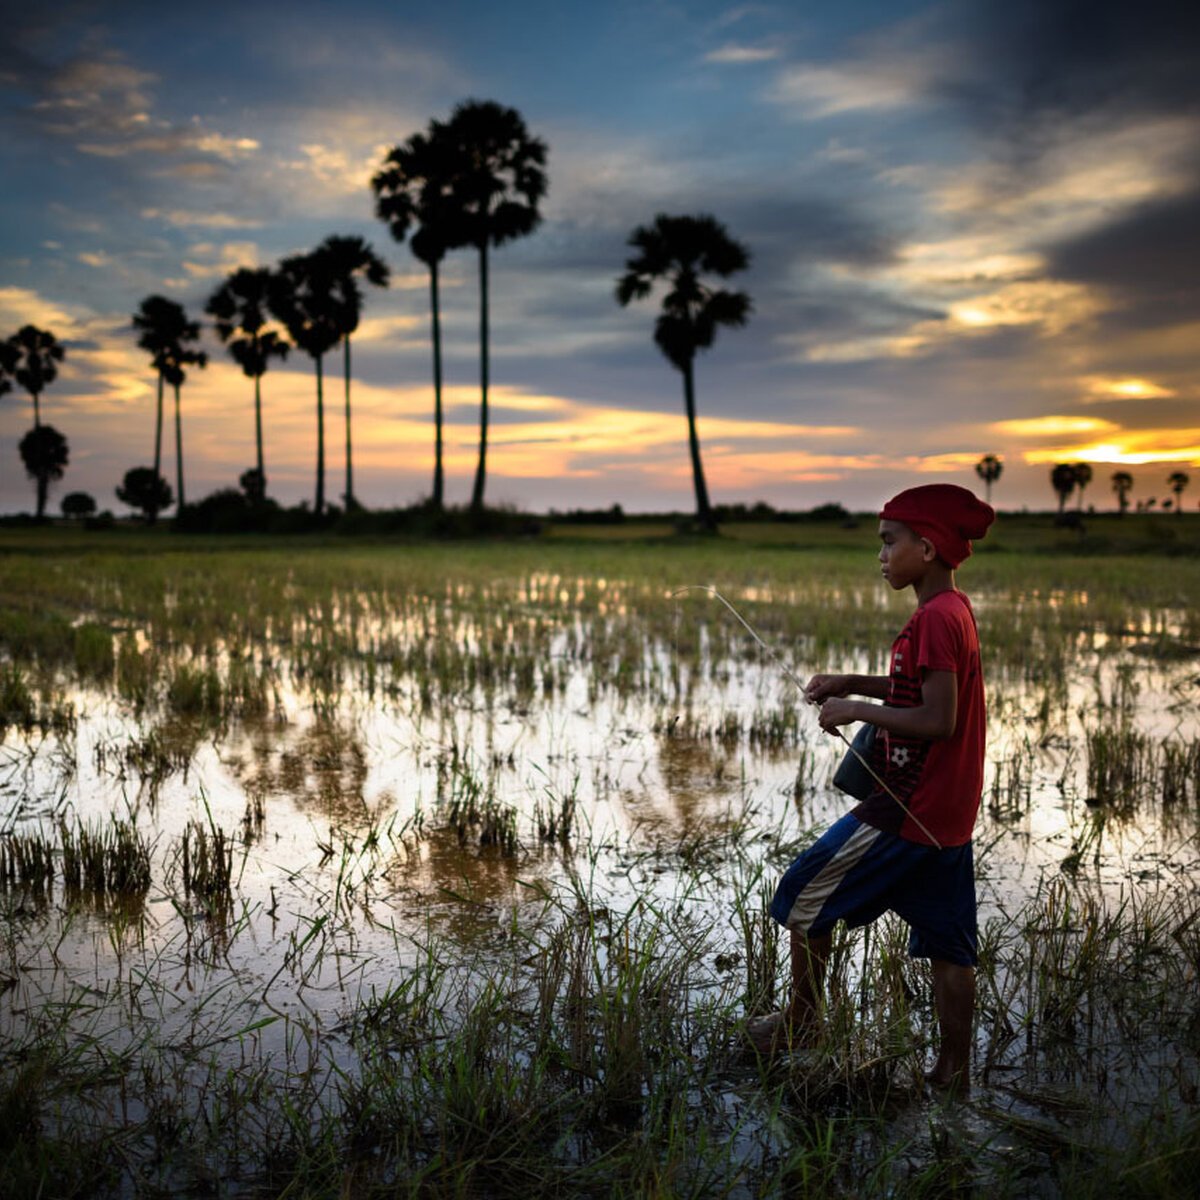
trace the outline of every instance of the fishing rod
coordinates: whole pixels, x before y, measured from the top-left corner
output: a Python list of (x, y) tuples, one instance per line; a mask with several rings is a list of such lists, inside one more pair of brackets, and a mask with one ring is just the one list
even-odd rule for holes
[[(670, 593), (672, 600), (689, 591), (702, 591), (716, 598), (736, 619), (770, 658), (774, 661), (788, 680), (794, 684), (807, 701), (805, 687), (776, 651), (771, 648), (734, 606), (719, 590), (710, 585), (686, 585)], [(921, 821), (897, 795), (846, 736), (840, 727), (835, 727), (832, 731), (842, 742), (872, 778), (913, 822), (938, 850), (944, 848)]]

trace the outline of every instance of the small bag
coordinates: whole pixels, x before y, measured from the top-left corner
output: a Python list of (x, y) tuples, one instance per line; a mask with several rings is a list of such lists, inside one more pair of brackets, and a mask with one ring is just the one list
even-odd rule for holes
[[(859, 801), (865, 800), (877, 786), (874, 778), (853, 751), (847, 749), (833, 777), (834, 786)], [(861, 758), (872, 764), (878, 727), (869, 723), (863, 723), (850, 744)]]

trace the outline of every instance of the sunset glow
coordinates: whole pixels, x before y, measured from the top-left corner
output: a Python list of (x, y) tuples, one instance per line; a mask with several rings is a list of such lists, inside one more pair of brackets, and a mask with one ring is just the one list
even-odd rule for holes
[[(604, 8), (564, 10), (557, 23), (507, 22), (502, 11), (476, 3), (425, 10), (362, 1), (224, 10), (177, 4), (147, 28), (134, 7), (85, 2), (11, 23), (12, 46), (1, 75), (0, 337), (28, 323), (54, 331), (68, 355), (40, 405), (71, 446), (63, 490), (87, 489), (107, 508), (123, 472), (153, 455), (154, 376), (129, 324), (143, 298), (162, 293), (198, 317), (214, 288), (238, 266), (269, 266), (336, 233), (364, 237), (392, 268), (388, 290), (368, 289), (353, 346), (352, 425), (357, 489), (368, 506), (408, 503), (427, 493), (433, 468), (429, 271), (376, 220), (369, 182), (387, 151), (473, 95), (515, 106), (548, 148), (548, 190), (535, 231), (493, 249), (489, 257), (490, 495), (516, 505), (688, 509), (693, 502), (681, 378), (653, 345), (661, 294), (623, 309), (613, 299), (631, 231), (660, 213), (712, 213), (749, 252), (750, 268), (727, 283), (753, 300), (746, 327), (724, 330), (695, 361), (698, 432), (715, 503), (757, 500), (798, 509), (832, 500), (868, 509), (915, 474), (979, 486), (973, 466), (987, 453), (1005, 462), (993, 496), (1001, 505), (1053, 506), (1046, 465), (1073, 460), (1126, 465), (1153, 495), (1173, 466), (1198, 462), (1200, 283), (1194, 276), (1200, 114), (1184, 101), (1200, 52), (1165, 20), (1140, 27), (1136, 52), (1113, 57), (1125, 19), (1103, 7), (1089, 19), (1117, 24), (1093, 41), (1068, 38), (1053, 4), (1033, 23), (983, 0), (948, 7), (912, 1), (808, 12), (696, 2), (649, 8), (630, 24)], [(479, 443), (479, 260), (469, 247), (447, 253), (439, 271), (450, 501), (467, 497)], [(182, 398), (190, 493), (232, 485), (253, 458), (250, 384), (209, 331), (207, 369), (191, 371)], [(313, 363), (296, 351), (262, 380), (269, 490), (286, 504), (310, 497), (316, 464)], [(33, 407), (18, 388), (0, 401), (0, 510), (27, 509), (32, 491), (14, 454)], [(327, 465), (334, 494), (345, 440), (341, 350), (324, 357)], [(278, 16), (288, 36), (263, 39), (260, 22)], [(1101, 103), (1094, 80), (1113, 80)]]

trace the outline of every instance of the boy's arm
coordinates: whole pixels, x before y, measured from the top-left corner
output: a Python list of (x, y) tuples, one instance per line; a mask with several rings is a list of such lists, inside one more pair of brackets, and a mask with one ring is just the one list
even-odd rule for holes
[(819, 703), (832, 697), (843, 697), (849, 695), (856, 695), (882, 700), (887, 698), (889, 680), (887, 676), (874, 676), (850, 674), (830, 675), (819, 674), (811, 677), (805, 688), (805, 698), (813, 703)]
[(928, 671), (923, 679), (920, 704), (903, 708), (876, 705), (836, 697), (826, 700), (821, 709), (819, 720), (821, 727), (828, 732), (839, 726), (856, 721), (868, 722), (899, 736), (932, 740), (944, 739), (953, 735), (957, 721), (957, 675), (951, 671)]

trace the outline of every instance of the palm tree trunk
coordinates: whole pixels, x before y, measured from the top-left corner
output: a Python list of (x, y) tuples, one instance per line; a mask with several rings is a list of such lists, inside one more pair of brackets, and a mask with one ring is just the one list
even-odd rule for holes
[(442, 511), (444, 500), (443, 442), (442, 371), (439, 303), (437, 263), (431, 263), (430, 268), (430, 286), (432, 325), (433, 369), (435, 400), (435, 460), (431, 506), (436, 511)]
[(180, 385), (174, 384), (175, 406), (175, 428), (177, 456), (177, 484), (178, 488), (176, 513), (178, 513), (185, 505), (183, 463)]
[(351, 347), (350, 336), (346, 335), (343, 341), (344, 349), (345, 426), (346, 456), (346, 466), (345, 507), (347, 511), (356, 506), (353, 485), (351, 439)]
[(48, 491), (49, 473), (43, 469), (38, 471), (36, 478), (36, 518), (39, 522), (43, 519)]
[[(159, 370), (157, 384), (156, 421), (155, 428), (154, 459), (154, 469), (155, 489), (157, 493), (157, 481), (161, 473), (161, 458), (163, 415), (163, 401), (164, 385), (163, 374)], [(158, 512), (157, 506), (152, 506), (148, 512), (148, 520), (150, 524), (155, 524)]]
[(256, 437), (257, 467), (264, 496), (266, 479), (265, 474), (263, 443), (262, 415), (261, 406), (261, 375), (255, 375), (255, 415)]
[[(34, 429), (40, 428), (40, 413), (39, 392), (31, 392), (34, 409)], [(41, 513), (39, 509), (39, 518)]]
[(689, 446), (692, 465), (698, 520), (704, 529), (711, 532), (716, 530), (716, 524), (711, 509), (703, 471), (696, 425), (696, 413), (692, 362), (690, 358), (683, 369), (686, 412), (688, 424)]
[(486, 239), (480, 247), (480, 364), (481, 394), (479, 454), (471, 502), (472, 512), (482, 511), (486, 476), (486, 462), (488, 427), (488, 263), (487, 243)]
[(317, 458), (316, 491), (314, 509), (317, 516), (322, 516), (324, 508), (324, 490), (325, 456), (323, 411), (323, 377), (321, 356), (314, 356), (317, 390)]

